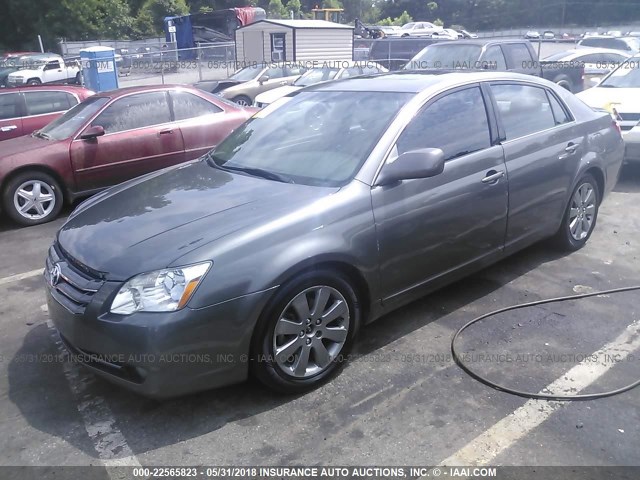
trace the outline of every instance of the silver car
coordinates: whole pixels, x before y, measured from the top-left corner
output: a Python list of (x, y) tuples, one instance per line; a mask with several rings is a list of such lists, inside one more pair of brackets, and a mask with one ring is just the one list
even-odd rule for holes
[(430, 75), (406, 72), (328, 82), (308, 87), (261, 110), (201, 159), (140, 177), (100, 193), (79, 206), (60, 229), (49, 252), (45, 272), (49, 312), (68, 350), (95, 372), (120, 385), (153, 397), (172, 396), (242, 381), (250, 375), (282, 392), (301, 392), (316, 387), (336, 373), (362, 327), (390, 311), (549, 236), (562, 248), (575, 251), (586, 243), (594, 229), (601, 201), (616, 183), (624, 151), (622, 136), (608, 113), (593, 110), (556, 84), (529, 76), (491, 72)]

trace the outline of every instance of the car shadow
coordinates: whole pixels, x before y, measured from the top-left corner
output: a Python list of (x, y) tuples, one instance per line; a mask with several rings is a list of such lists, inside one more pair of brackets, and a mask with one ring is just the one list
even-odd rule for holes
[(627, 193), (640, 193), (640, 162), (636, 162), (625, 164), (621, 170), (618, 181), (613, 190), (614, 192)]
[[(259, 426), (256, 415), (294, 401), (302, 396), (284, 396), (273, 393), (254, 381), (164, 401), (151, 400), (113, 386), (99, 378), (87, 373), (90, 395), (104, 399), (135, 454), (148, 452), (213, 432), (233, 421), (250, 428)], [(393, 312), (363, 328), (354, 348), (356, 354), (371, 353), (485, 296), (493, 294), (510, 282), (543, 264), (561, 258), (561, 254), (555, 253), (543, 244), (539, 244)], [(98, 456), (81, 428), (82, 434), (70, 435), (73, 423), (81, 423), (77, 411), (71, 412), (79, 402), (71, 393), (61, 363), (23, 362), (12, 362), (9, 367), (9, 398), (32, 427), (65, 440), (92, 457)], [(42, 323), (28, 333), (15, 357), (23, 358), (56, 350), (51, 331)], [(61, 417), (55, 419), (56, 411)]]

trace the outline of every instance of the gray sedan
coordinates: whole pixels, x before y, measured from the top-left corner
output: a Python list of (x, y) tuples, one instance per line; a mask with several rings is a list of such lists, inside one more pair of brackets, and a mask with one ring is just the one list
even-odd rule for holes
[(45, 265), (49, 311), (66, 347), (97, 374), (147, 396), (168, 397), (242, 381), (250, 374), (272, 388), (289, 393), (310, 390), (336, 373), (361, 327), (393, 309), (549, 236), (562, 248), (576, 251), (586, 243), (595, 228), (599, 204), (616, 182), (625, 149), (620, 132), (609, 114), (593, 110), (554, 83), (524, 75), (489, 72), (471, 72), (430, 75), (407, 72), (324, 83), (294, 93), (261, 110), (202, 159), (159, 171), (106, 190), (81, 204), (59, 231)]

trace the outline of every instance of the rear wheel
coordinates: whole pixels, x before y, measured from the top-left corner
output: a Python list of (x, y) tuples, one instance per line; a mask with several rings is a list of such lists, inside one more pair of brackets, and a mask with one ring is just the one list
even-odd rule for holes
[(580, 249), (585, 245), (595, 228), (600, 200), (600, 194), (596, 180), (592, 175), (588, 174), (581, 178), (573, 192), (565, 213), (562, 224), (555, 236), (555, 240), (559, 247), (564, 250), (573, 251)]
[(328, 270), (320, 270), (304, 274), (283, 286), (256, 326), (252, 348), (252, 370), (255, 376), (269, 388), (285, 393), (299, 393), (313, 389), (334, 375), (348, 352), (360, 322), (361, 311), (355, 291), (346, 277), (339, 273)]
[(565, 89), (571, 92), (573, 92), (573, 85), (571, 80), (568, 76), (564, 75), (560, 75), (554, 79), (553, 82)]
[(32, 171), (19, 174), (9, 181), (3, 193), (3, 207), (8, 216), (17, 223), (26, 226), (34, 225), (48, 222), (54, 219), (60, 212), (63, 202), (63, 196), (60, 186), (54, 178), (43, 172)]
[(249, 97), (242, 95), (235, 97), (231, 100), (241, 106), (250, 106), (251, 104), (251, 100)]

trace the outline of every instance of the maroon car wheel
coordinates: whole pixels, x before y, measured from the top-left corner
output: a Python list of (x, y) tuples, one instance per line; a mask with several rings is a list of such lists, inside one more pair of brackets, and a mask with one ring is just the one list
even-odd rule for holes
[(43, 172), (30, 171), (18, 174), (9, 181), (3, 192), (3, 207), (8, 216), (21, 225), (29, 226), (48, 222), (55, 218), (59, 213), (62, 207), (63, 197), (61, 189), (57, 181), (49, 175)]

